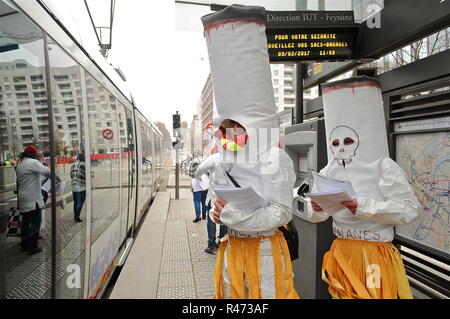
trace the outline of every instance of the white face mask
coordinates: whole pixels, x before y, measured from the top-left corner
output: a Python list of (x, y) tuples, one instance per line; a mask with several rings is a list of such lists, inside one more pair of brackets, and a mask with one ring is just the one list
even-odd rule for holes
[(335, 127), (332, 131), (330, 135), (330, 149), (333, 155), (333, 159), (336, 159), (337, 163), (345, 168), (352, 160), (352, 158), (356, 156), (356, 151), (359, 145), (359, 137), (356, 131), (347, 126), (341, 125)]

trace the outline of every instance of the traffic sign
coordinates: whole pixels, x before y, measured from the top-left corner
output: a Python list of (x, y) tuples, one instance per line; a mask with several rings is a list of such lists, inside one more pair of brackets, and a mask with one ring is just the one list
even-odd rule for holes
[(205, 130), (206, 134), (211, 135), (213, 135), (214, 131), (213, 123), (209, 123), (205, 126)]
[(110, 129), (106, 129), (102, 131), (102, 134), (103, 138), (107, 139), (108, 140), (112, 140), (114, 135), (112, 130)]

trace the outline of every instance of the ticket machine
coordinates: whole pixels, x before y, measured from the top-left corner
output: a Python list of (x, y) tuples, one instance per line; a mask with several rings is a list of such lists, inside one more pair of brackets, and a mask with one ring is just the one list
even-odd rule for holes
[(332, 242), (335, 238), (332, 232), (332, 221), (331, 216), (327, 221), (320, 223), (312, 223), (308, 218), (306, 201), (301, 195), (311, 189), (312, 185), (312, 172), (319, 172), (327, 163), (327, 150), (324, 120), (321, 119), (313, 121), (299, 124), (285, 128), (285, 149), (293, 161), (297, 177), (295, 188), (297, 192), (295, 196), (293, 208), (293, 219), (299, 234), (299, 258), (293, 262), (294, 278), (294, 284), (296, 289), (299, 293), (301, 298), (313, 299), (330, 298), (327, 288), (327, 284), (322, 280), (321, 267), (324, 254), (329, 250)]

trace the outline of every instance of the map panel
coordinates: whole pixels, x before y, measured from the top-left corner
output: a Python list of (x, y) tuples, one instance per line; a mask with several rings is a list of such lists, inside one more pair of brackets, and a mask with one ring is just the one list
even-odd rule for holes
[(417, 219), (408, 225), (396, 226), (396, 234), (444, 252), (450, 254), (450, 225), (449, 204), (450, 182), (450, 132), (434, 132), (432, 133), (425, 133), (398, 135), (396, 147), (397, 148), (396, 161), (405, 171), (409, 182), (418, 199), (422, 206), (422, 209)]

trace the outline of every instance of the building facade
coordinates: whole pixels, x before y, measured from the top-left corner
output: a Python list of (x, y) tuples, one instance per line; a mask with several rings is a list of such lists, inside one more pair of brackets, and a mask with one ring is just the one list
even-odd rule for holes
[[(200, 116), (199, 116), (201, 124), (202, 132), (202, 137), (201, 150), (205, 150), (210, 143), (210, 139), (208, 139), (205, 133), (205, 129), (207, 125), (213, 121), (214, 97), (213, 86), (211, 74), (209, 74), (201, 93), (201, 97), (200, 102), (201, 103)], [(202, 156), (207, 156), (204, 151)]]
[(271, 64), (272, 81), (277, 112), (282, 112), (288, 109), (291, 109), (295, 107), (295, 91), (293, 82), (295, 71), (295, 64)]
[[(0, 81), (0, 160), (15, 159), (26, 146), (35, 145), (45, 153), (49, 151), (49, 123), (47, 97), (43, 67), (34, 66), (23, 59), (0, 63), (2, 74)], [(77, 150), (83, 131), (81, 108), (83, 104), (79, 66), (72, 66), (68, 67), (52, 67), (52, 100), (56, 134), (57, 156), (72, 156)], [(96, 147), (92, 149), (92, 153), (106, 153), (118, 151), (103, 135), (104, 129), (112, 129), (113, 133), (120, 138), (121, 144), (126, 142), (125, 124), (123, 120), (119, 121), (115, 115), (117, 108), (116, 99), (88, 74), (86, 74), (86, 87), (88, 110), (88, 118), (96, 124), (90, 130), (90, 137), (96, 139)]]

